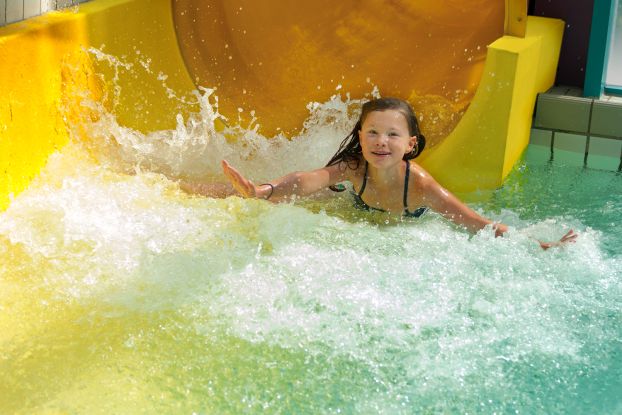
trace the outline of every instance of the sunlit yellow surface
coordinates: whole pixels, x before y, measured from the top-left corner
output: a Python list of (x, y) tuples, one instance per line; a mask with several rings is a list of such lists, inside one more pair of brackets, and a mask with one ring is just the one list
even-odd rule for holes
[(563, 21), (529, 16), (526, 35), (522, 38), (505, 36), (490, 45), (483, 77), (473, 102), (458, 126), (434, 151), (424, 152), (419, 160), (442, 184), (456, 192), (470, 192), (480, 189), (493, 189), (501, 185), (503, 181), (528, 144), (531, 122), (536, 94), (549, 88), (554, 81), (564, 25)]
[(109, 65), (96, 65), (96, 71), (104, 75), (109, 87), (115, 86), (121, 89), (114, 109), (114, 113), (122, 124), (143, 132), (174, 128), (176, 113), (184, 114), (197, 109), (193, 104), (179, 102), (179, 99), (192, 100), (188, 97), (195, 88), (181, 58), (173, 25), (171, 2), (162, 0), (96, 0), (80, 5), (79, 14), (84, 21), (89, 46), (100, 49), (110, 55), (121, 57), (133, 67), (116, 75)]
[[(12, 195), (16, 195), (24, 189), (45, 163), (50, 153), (66, 144), (68, 137), (64, 121), (58, 107), (61, 103), (62, 75), (60, 68), (63, 62), (80, 65), (79, 58), (75, 53), (80, 44), (86, 40), (81, 20), (70, 16), (49, 15), (34, 22), (27, 22), (0, 28), (0, 210), (6, 207)], [(77, 83), (85, 79), (76, 79)]]
[[(175, 113), (193, 111), (194, 105), (181, 104), (177, 98), (187, 96), (194, 88), (186, 71), (177, 48), (175, 33), (172, 29), (171, 7), (167, 1), (101, 0), (90, 2), (63, 12), (55, 12), (0, 28), (0, 209), (6, 208), (11, 198), (22, 191), (45, 163), (50, 153), (63, 146), (68, 140), (67, 124), (71, 124), (72, 112), (82, 110), (76, 101), (69, 103), (63, 101), (76, 98), (75, 91), (89, 91), (96, 96), (101, 96), (101, 85), (93, 75), (92, 60), (87, 58), (82, 49), (91, 46), (104, 49), (107, 53), (132, 58), (136, 67), (148, 63), (150, 72), (166, 74), (169, 91), (162, 88), (162, 83), (157, 76), (139, 77), (125, 74), (115, 81), (122, 90), (118, 102), (107, 102), (123, 125), (145, 131), (175, 127)], [(108, 83), (116, 77), (107, 65), (97, 65), (95, 69)], [(59, 108), (63, 103), (68, 104), (65, 108), (65, 121)], [(83, 68), (77, 71), (69, 68), (77, 65)], [(175, 93), (177, 97), (170, 97), (169, 90)]]
[(521, 0), (505, 0), (505, 15), (504, 34), (506, 35), (518, 37), (524, 37), (526, 33), (527, 20), (528, 2)]

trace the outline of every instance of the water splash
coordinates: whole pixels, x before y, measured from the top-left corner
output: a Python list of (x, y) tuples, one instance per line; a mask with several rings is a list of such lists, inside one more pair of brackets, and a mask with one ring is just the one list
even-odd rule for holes
[[(227, 158), (258, 180), (324, 164), (353, 123), (352, 117), (359, 102), (338, 94), (325, 103), (309, 104), (310, 115), (299, 137), (261, 137), (254, 125), (241, 126), (221, 118), (212, 89), (195, 92), (200, 111), (186, 118), (178, 115), (176, 129), (143, 134), (120, 125), (112, 112), (93, 100), (83, 103), (99, 115), (74, 131), (73, 143), (52, 157), (41, 175), (0, 217), (0, 355), (5, 381), (0, 387), (0, 412), (170, 412), (411, 413), (434, 412), (615, 412), (619, 397), (610, 391), (619, 389), (622, 280), (619, 244), (603, 250), (603, 243), (620, 244), (607, 227), (620, 214), (611, 195), (620, 194), (619, 181), (611, 180), (603, 195), (597, 191), (610, 173), (600, 172), (587, 181), (573, 180), (573, 193), (589, 195), (590, 203), (604, 203), (597, 221), (572, 200), (547, 197), (560, 192), (550, 170), (531, 168), (515, 172), (519, 178), (476, 209), (513, 227), (508, 237), (495, 238), (489, 228), (472, 237), (432, 213), (419, 220), (385, 222), (386, 216), (355, 212), (347, 196), (277, 205), (257, 200), (200, 198), (184, 194), (168, 176), (210, 177), (219, 180), (218, 160)], [(565, 249), (542, 252), (532, 238), (553, 239), (570, 226), (582, 232), (578, 243)], [(571, 176), (566, 167), (559, 175)]]
[[(122, 92), (118, 79), (121, 70), (133, 70), (134, 65), (96, 49), (90, 48), (88, 52), (113, 68), (112, 86), (108, 91), (110, 95), (98, 100), (82, 97), (80, 104), (87, 109), (86, 114), (71, 130), (73, 142), (83, 145), (102, 165), (121, 171), (130, 172), (138, 166), (142, 169), (166, 174), (172, 177), (199, 178), (203, 180), (224, 180), (220, 170), (220, 160), (227, 159), (245, 173), (260, 180), (267, 180), (294, 170), (309, 170), (325, 164), (356, 121), (357, 113), (364, 100), (351, 98), (347, 93), (334, 95), (326, 102), (308, 104), (309, 115), (300, 134), (289, 139), (282, 134), (272, 137), (266, 137), (259, 133), (255, 117), (245, 126), (228, 119), (218, 111), (218, 98), (212, 88), (201, 88), (193, 93), (194, 103), (187, 98), (177, 97), (165, 83), (166, 77), (161, 74), (157, 75), (169, 95), (181, 103), (197, 106), (198, 111), (189, 113), (186, 118), (179, 113), (176, 117), (176, 128), (169, 130), (160, 130), (145, 134), (120, 124), (113, 113)], [(149, 62), (141, 62), (140, 66), (147, 70), (146, 75), (154, 76), (149, 67)], [(380, 96), (375, 86), (370, 92), (370, 96)], [(107, 102), (114, 102), (111, 109)]]

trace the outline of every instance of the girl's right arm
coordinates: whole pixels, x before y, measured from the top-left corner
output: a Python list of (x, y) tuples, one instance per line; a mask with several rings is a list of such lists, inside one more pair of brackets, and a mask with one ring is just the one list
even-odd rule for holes
[(349, 169), (343, 167), (338, 164), (310, 171), (296, 172), (290, 173), (280, 178), (273, 180), (268, 184), (256, 185), (245, 177), (225, 160), (223, 160), (222, 165), (224, 173), (241, 196), (249, 198), (278, 199), (292, 195), (302, 196), (311, 194), (321, 190), (329, 186), (348, 179), (348, 175)]

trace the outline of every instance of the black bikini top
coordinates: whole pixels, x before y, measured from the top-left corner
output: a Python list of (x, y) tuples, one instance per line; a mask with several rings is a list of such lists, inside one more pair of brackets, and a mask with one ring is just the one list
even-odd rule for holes
[[(409, 211), (407, 202), (408, 198), (408, 188), (410, 168), (410, 163), (406, 160), (406, 170), (404, 182), (403, 201), (404, 209), (403, 216), (417, 218), (423, 215), (429, 208), (422, 206), (413, 211)], [(365, 169), (363, 182), (360, 190), (358, 193), (352, 192), (355, 203), (354, 202), (355, 207), (364, 210), (386, 212), (385, 210), (369, 206), (363, 201), (362, 196), (365, 189), (368, 177), (367, 175), (368, 171), (368, 163), (366, 160), (365, 165)]]

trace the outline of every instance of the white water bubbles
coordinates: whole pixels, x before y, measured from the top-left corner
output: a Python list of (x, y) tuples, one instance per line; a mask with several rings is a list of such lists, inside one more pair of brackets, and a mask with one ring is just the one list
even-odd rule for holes
[[(480, 213), (512, 226), (508, 236), (496, 239), (489, 228), (472, 236), (432, 213), (416, 220), (385, 221), (386, 216), (355, 212), (348, 199), (274, 204), (259, 200), (202, 198), (184, 194), (170, 177), (183, 176), (221, 180), (219, 161), (225, 157), (255, 180), (269, 179), (291, 170), (322, 166), (354, 124), (360, 101), (339, 94), (322, 103), (309, 103), (309, 115), (298, 138), (263, 137), (255, 124), (240, 126), (220, 115), (215, 90), (205, 88), (194, 92), (199, 111), (175, 118), (175, 128), (142, 133), (127, 127), (96, 101), (83, 101), (85, 107), (97, 113), (62, 151), (52, 156), (41, 176), (0, 215), (0, 309), (24, 309), (1, 320), (17, 345), (38, 357), (42, 333), (64, 333), (78, 321), (94, 333), (76, 347), (71, 336), (65, 342), (42, 339), (51, 357), (84, 369), (61, 378), (71, 386), (75, 376), (115, 386), (130, 378), (132, 391), (147, 401), (171, 391), (194, 402), (205, 402), (208, 391), (199, 387), (223, 378), (214, 393), (224, 402), (242, 402), (253, 388), (267, 395), (298, 399), (291, 407), (303, 407), (312, 398), (315, 412), (330, 412), (323, 398), (334, 392), (361, 412), (383, 413), (508, 411), (507, 402), (526, 413), (554, 408), (572, 408), (576, 403), (561, 395), (582, 392), (575, 386), (585, 378), (597, 384), (610, 361), (601, 348), (618, 346), (621, 296), (620, 257), (602, 252), (601, 232), (587, 228), (580, 219), (552, 213), (525, 220), (519, 213), (522, 203), (509, 203), (498, 213), (480, 209)], [(577, 244), (544, 252), (532, 238), (554, 240), (570, 226), (581, 232)], [(20, 379), (20, 372), (47, 373), (47, 357), (40, 358), (37, 365), (26, 361), (9, 367), (7, 378)], [(92, 349), (105, 357), (111, 371), (90, 372), (98, 363)], [(302, 385), (302, 397), (292, 398), (291, 385)], [(539, 196), (539, 209), (558, 203)], [(49, 303), (56, 312), (50, 321)], [(47, 386), (38, 395), (48, 396)]]
[[(113, 70), (111, 97), (105, 97), (102, 102), (85, 98), (80, 101), (88, 115), (81, 118), (79, 125), (69, 125), (74, 141), (83, 145), (105, 166), (120, 171), (129, 172), (138, 169), (162, 173), (172, 178), (182, 178), (206, 181), (224, 181), (219, 163), (225, 158), (245, 174), (257, 181), (265, 181), (295, 170), (309, 170), (325, 165), (355, 123), (363, 100), (351, 98), (347, 93), (334, 95), (324, 103), (310, 103), (307, 107), (309, 114), (299, 134), (293, 137), (285, 137), (282, 133), (269, 138), (261, 134), (252, 109), (239, 108), (238, 111), (251, 113), (251, 119), (248, 125), (241, 125), (239, 120), (228, 119), (219, 112), (217, 90), (201, 87), (191, 93), (192, 101), (185, 97), (175, 97), (179, 103), (197, 109), (192, 111), (183, 111), (169, 115), (174, 120), (175, 128), (158, 130), (145, 133), (123, 125), (114, 112), (122, 92), (119, 81), (119, 72), (124, 71), (137, 71), (142, 67), (141, 76), (157, 78), (170, 95), (170, 89), (166, 84), (167, 77), (164, 73), (153, 74), (147, 60), (137, 65), (92, 48), (87, 51), (94, 56), (97, 61), (111, 66)], [(113, 102), (111, 110), (104, 104), (105, 100)], [(377, 88), (370, 92), (371, 96), (378, 96)]]

